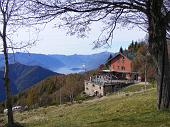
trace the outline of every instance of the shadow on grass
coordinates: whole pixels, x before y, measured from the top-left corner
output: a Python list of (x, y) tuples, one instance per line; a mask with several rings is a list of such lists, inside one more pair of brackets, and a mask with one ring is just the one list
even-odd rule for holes
[[(145, 112), (137, 114), (131, 114), (129, 115), (116, 117), (114, 116), (107, 119), (100, 120), (87, 123), (90, 124), (94, 124), (92, 125), (101, 124), (106, 124), (110, 122), (112, 122), (116, 124), (117, 123), (121, 123), (133, 125), (136, 124), (136, 125), (140, 124), (147, 125), (157, 125), (162, 124), (163, 121), (166, 124), (170, 125), (170, 123), (165, 122), (168, 121), (168, 116), (170, 115), (170, 114), (169, 110), (168, 112), (163, 111), (161, 112)], [(166, 121), (164, 118), (161, 118), (162, 116), (163, 113), (165, 118), (166, 115), (167, 117), (166, 117), (167, 119)]]
[[(22, 124), (18, 123), (14, 123), (14, 126), (11, 127), (26, 127)], [(5, 127), (9, 127), (7, 123), (5, 126)]]

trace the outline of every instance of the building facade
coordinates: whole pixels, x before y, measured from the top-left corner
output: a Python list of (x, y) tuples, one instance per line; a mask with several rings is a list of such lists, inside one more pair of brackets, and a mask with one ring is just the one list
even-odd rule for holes
[(113, 57), (107, 60), (106, 66), (108, 67), (108, 70), (105, 70), (101, 69), (98, 75), (96, 75), (92, 77), (90, 77), (90, 79), (85, 81), (84, 83), (85, 89), (85, 93), (90, 96), (104, 96), (110, 93), (117, 91), (123, 87), (127, 86), (134, 83), (134, 82), (138, 81), (138, 73), (136, 72), (132, 72), (132, 60), (131, 60), (126, 56), (121, 53), (118, 53)]
[(130, 81), (132, 82), (128, 82), (124, 80), (125, 81), (121, 80), (123, 81), (113, 80), (103, 82), (99, 80), (101, 79), (98, 79), (98, 81), (95, 81), (85, 80), (84, 84), (85, 88), (85, 93), (90, 96), (97, 96), (99, 97), (104, 96), (111, 93), (115, 92), (121, 89), (126, 86), (130, 85), (131, 84), (135, 82)]
[(107, 62), (110, 62), (109, 69), (110, 71), (123, 72), (132, 72), (132, 61), (122, 54), (120, 53), (118, 54)]

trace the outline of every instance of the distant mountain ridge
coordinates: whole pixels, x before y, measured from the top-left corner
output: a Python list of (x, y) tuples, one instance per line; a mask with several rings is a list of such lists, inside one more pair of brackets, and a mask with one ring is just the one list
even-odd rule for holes
[[(18, 52), (14, 54), (9, 54), (10, 62), (12, 64), (16, 62), (27, 65), (37, 65), (47, 69), (56, 72), (63, 73), (65, 72), (59, 71), (59, 70), (63, 68), (65, 69), (66, 68), (72, 70), (74, 70), (74, 68), (79, 68), (80, 72), (82, 67), (83, 70), (83, 64), (86, 70), (89, 70), (96, 69), (99, 65), (105, 63), (108, 58), (110, 54), (114, 54), (109, 52), (104, 52), (88, 55), (76, 55), (78, 54), (72, 55), (60, 55), (56, 54), (52, 55), (39, 54), (29, 53), (20, 53)], [(0, 54), (0, 60), (3, 60), (3, 56), (4, 55)], [(4, 64), (0, 63), (0, 67), (4, 66), (3, 65)]]
[[(9, 53), (9, 58), (10, 64), (14, 64), (14, 63), (18, 62), (22, 64), (27, 65), (36, 66), (34, 65), (40, 66), (47, 69), (52, 70), (54, 70), (60, 67), (64, 66), (64, 64), (60, 61), (47, 55), (40, 54), (24, 53), (20, 53), (18, 52), (13, 54)], [(0, 63), (0, 67), (2, 67), (4, 62), (3, 63), (4, 58), (3, 60), (3, 56), (4, 55), (0, 54), (0, 59), (2, 62)]]
[(53, 55), (51, 56), (58, 59), (67, 66), (69, 67), (73, 67), (72, 68), (80, 66), (81, 67), (82, 65), (86, 65), (86, 69), (88, 70), (93, 69), (97, 67), (101, 64), (105, 62), (105, 61), (109, 56), (112, 53), (108, 52), (104, 52), (95, 54), (87, 55), (77, 55), (79, 54), (71, 55), (67, 55), (69, 56), (63, 55)]
[[(48, 77), (54, 75), (59, 75), (59, 74), (43, 68), (39, 66), (29, 66), (18, 63), (13, 64), (9, 65), (9, 76), (11, 84), (10, 84), (11, 86), (12, 94), (17, 94), (17, 93), (22, 91), (26, 89), (31, 87), (31, 86)], [(0, 101), (5, 99), (5, 91), (4, 84), (2, 78), (3, 80), (3, 71), (0, 71)], [(1, 70), (3, 70), (2, 68)]]

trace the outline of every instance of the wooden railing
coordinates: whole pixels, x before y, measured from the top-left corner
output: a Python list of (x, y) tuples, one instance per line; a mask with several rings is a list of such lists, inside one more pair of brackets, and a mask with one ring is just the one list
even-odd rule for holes
[(85, 82), (92, 82), (100, 84), (105, 84), (109, 85), (118, 84), (123, 84), (121, 83), (127, 84), (134, 83), (138, 81), (132, 80), (106, 80), (98, 78), (94, 78), (96, 79), (92, 79)]

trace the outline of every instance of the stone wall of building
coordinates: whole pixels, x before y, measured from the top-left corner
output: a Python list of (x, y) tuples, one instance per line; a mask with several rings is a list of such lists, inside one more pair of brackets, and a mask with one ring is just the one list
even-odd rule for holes
[(85, 93), (90, 96), (104, 96), (104, 90), (103, 85), (88, 81), (83, 82), (85, 83)]

